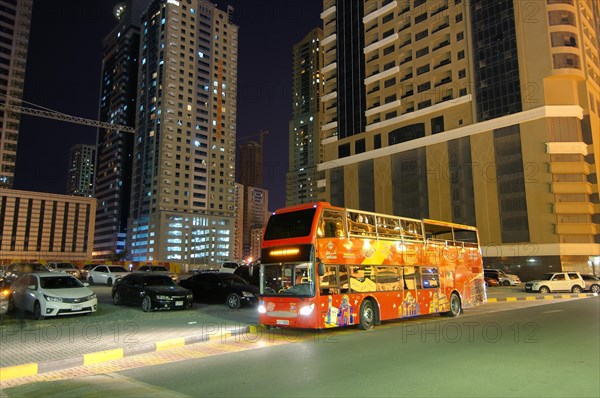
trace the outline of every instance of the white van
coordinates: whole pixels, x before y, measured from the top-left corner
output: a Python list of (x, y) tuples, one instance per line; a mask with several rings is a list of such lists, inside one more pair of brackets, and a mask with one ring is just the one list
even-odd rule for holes
[(219, 272), (230, 273), (234, 273), (236, 269), (240, 266), (240, 264), (236, 262), (223, 262), (220, 267), (219, 270)]

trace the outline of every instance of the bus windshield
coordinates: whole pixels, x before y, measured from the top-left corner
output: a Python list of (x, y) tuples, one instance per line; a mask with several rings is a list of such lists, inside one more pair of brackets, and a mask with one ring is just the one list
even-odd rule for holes
[(264, 274), (264, 278), (261, 284), (261, 294), (272, 296), (295, 296), (312, 297), (315, 293), (315, 281), (312, 263), (306, 262), (301, 263), (291, 263), (263, 264)]
[(266, 229), (264, 237), (265, 241), (289, 238), (298, 237), (304, 237), (310, 234), (316, 209), (313, 208), (292, 212), (276, 214), (272, 215), (269, 220)]

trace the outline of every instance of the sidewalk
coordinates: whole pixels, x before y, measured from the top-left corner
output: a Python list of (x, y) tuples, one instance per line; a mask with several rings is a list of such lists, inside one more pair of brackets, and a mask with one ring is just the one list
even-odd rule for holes
[(595, 296), (597, 295), (589, 292), (577, 294), (565, 292), (566, 293), (551, 293), (545, 294), (525, 292), (524, 284), (514, 286), (510, 286), (488, 287), (487, 294), (488, 292), (488, 303), (520, 301), (547, 300), (558, 299), (581, 298)]
[(211, 340), (220, 339), (224, 341), (233, 336), (250, 332), (252, 325), (256, 325), (258, 316), (255, 307), (232, 310), (223, 305), (200, 305), (199, 308), (183, 311), (153, 312), (150, 319), (137, 308), (119, 307), (121, 318), (116, 320), (113, 313), (63, 318), (52, 318), (42, 321), (27, 319), (20, 320), (5, 318), (0, 326), (0, 381), (89, 364)]

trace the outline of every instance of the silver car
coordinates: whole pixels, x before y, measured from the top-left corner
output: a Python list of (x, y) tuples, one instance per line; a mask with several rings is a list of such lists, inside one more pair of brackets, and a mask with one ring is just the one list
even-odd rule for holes
[(497, 269), (484, 269), (484, 276), (490, 278), (498, 280), (499, 284), (503, 286), (514, 286), (522, 284), (520, 278), (516, 275), (512, 274), (508, 274), (501, 270)]
[(129, 274), (129, 272), (124, 267), (116, 265), (98, 265), (88, 272), (87, 281), (91, 284), (97, 283), (102, 284), (106, 284), (110, 286), (116, 281), (121, 278)]
[(600, 278), (596, 276), (588, 274), (581, 274), (582, 279), (583, 278), (585, 285), (584, 289), (593, 293), (600, 293)]
[(68, 262), (48, 262), (45, 266), (51, 270), (51, 271), (67, 273), (79, 279), (81, 278), (81, 273), (79, 269), (72, 264)]

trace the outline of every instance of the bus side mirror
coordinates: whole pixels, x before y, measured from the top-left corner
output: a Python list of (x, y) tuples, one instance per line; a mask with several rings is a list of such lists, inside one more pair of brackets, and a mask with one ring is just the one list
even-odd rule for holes
[(320, 276), (324, 276), (325, 274), (325, 268), (320, 258), (317, 258), (318, 274)]

